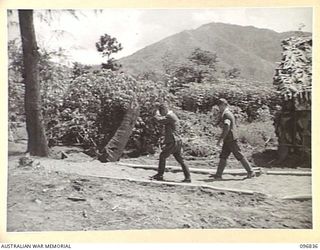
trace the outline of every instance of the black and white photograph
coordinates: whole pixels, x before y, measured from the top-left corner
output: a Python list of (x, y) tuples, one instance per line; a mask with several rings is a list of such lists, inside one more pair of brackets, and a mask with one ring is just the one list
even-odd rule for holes
[(7, 39), (8, 109), (8, 147), (6, 225), (7, 232), (38, 232), (176, 229), (186, 231), (194, 229), (314, 229), (314, 187), (311, 142), (312, 109), (313, 7), (288, 7), (161, 8), (45, 9), (7, 9)]

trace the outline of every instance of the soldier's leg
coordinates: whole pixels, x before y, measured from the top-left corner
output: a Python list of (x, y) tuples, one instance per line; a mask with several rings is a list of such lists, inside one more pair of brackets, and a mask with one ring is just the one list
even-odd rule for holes
[(227, 163), (227, 159), (229, 156), (231, 152), (230, 147), (229, 149), (229, 144), (228, 142), (224, 142), (222, 148), (222, 150), (219, 157), (220, 158), (217, 170), (215, 175), (214, 176), (215, 179), (221, 179), (222, 177), (222, 175)]
[(174, 149), (174, 143), (169, 143), (165, 145), (161, 152), (159, 156), (158, 172), (155, 176), (151, 177), (154, 179), (158, 179), (159, 180), (163, 179), (164, 172), (165, 170), (166, 162), (166, 158), (168, 158), (173, 151)]
[(240, 162), (241, 162), (242, 166), (246, 169), (247, 173), (247, 178), (251, 178), (256, 176), (256, 175), (252, 168), (250, 163), (249, 162), (245, 156)]
[(233, 141), (231, 145), (230, 144), (231, 150), (237, 160), (240, 161), (240, 162), (247, 172), (247, 177), (250, 178), (255, 176), (255, 174), (249, 162), (246, 157), (242, 154), (241, 150), (237, 142), (238, 141)]
[(181, 154), (182, 144), (181, 140), (178, 140), (176, 143), (175, 153), (174, 151), (173, 155), (177, 161), (181, 166), (185, 177), (185, 180), (183, 180), (187, 182), (191, 181), (190, 171), (188, 167), (184, 162), (183, 158)]

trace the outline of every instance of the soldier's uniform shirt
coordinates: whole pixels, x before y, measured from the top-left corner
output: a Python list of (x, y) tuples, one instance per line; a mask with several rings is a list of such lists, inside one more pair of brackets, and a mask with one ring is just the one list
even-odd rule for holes
[(229, 127), (229, 131), (225, 138), (224, 139), (222, 149), (220, 156), (220, 158), (224, 159), (228, 158), (231, 152), (232, 152), (237, 160), (241, 161), (244, 157), (239, 146), (237, 142), (236, 125), (235, 118), (231, 111), (227, 108), (226, 108), (223, 113), (222, 112), (221, 119), (223, 128), (224, 130), (224, 125), (228, 125)]
[(223, 125), (229, 125), (229, 129), (230, 128), (228, 133), (224, 140), (226, 142), (228, 142), (236, 140), (237, 138), (235, 127), (235, 118), (231, 111), (227, 108), (226, 108), (223, 113), (222, 112), (221, 118)]
[(155, 118), (162, 124), (165, 125), (165, 129), (164, 142), (165, 144), (173, 142), (180, 140), (180, 138), (177, 131), (179, 124), (179, 120), (175, 113), (171, 112), (173, 111), (168, 111), (167, 115), (163, 117), (159, 116)]
[(166, 116), (161, 116), (157, 115), (156, 117), (157, 121), (165, 126), (165, 130), (164, 141), (165, 146), (163, 147), (159, 157), (159, 165), (158, 174), (163, 176), (165, 169), (165, 159), (169, 157), (172, 153), (175, 158), (181, 165), (183, 171), (186, 178), (190, 178), (190, 172), (188, 168), (185, 164), (182, 157), (181, 153), (182, 147), (182, 142), (177, 130), (179, 125), (179, 120), (175, 113), (169, 110)]

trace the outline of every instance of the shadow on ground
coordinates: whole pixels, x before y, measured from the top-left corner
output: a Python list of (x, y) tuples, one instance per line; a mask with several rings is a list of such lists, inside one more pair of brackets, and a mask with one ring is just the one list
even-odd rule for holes
[(272, 167), (279, 168), (311, 168), (311, 164), (310, 160), (307, 155), (300, 154), (296, 153), (289, 153), (287, 157), (283, 160), (279, 162), (279, 158), (278, 151), (273, 149), (268, 149), (262, 152), (257, 152), (252, 154), (252, 159), (254, 163), (257, 167), (270, 168), (274, 168)]

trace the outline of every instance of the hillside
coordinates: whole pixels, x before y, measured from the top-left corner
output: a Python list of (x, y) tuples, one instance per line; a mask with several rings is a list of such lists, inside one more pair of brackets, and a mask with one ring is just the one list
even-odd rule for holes
[(219, 60), (219, 69), (229, 69), (235, 67), (240, 68), (242, 77), (248, 79), (271, 82), (273, 76), (276, 63), (281, 59), (281, 49), (280, 42), (285, 38), (292, 36), (296, 32), (290, 32), (278, 33), (272, 30), (256, 28), (252, 26), (243, 26), (218, 23), (210, 23), (193, 30), (187, 30), (166, 38), (158, 42), (148, 46), (127, 57), (120, 59), (122, 65), (124, 70), (134, 75), (152, 71), (158, 74), (163, 73), (162, 61), (164, 57), (168, 57), (172, 59), (176, 62), (184, 62), (194, 48), (199, 48), (217, 53)]

